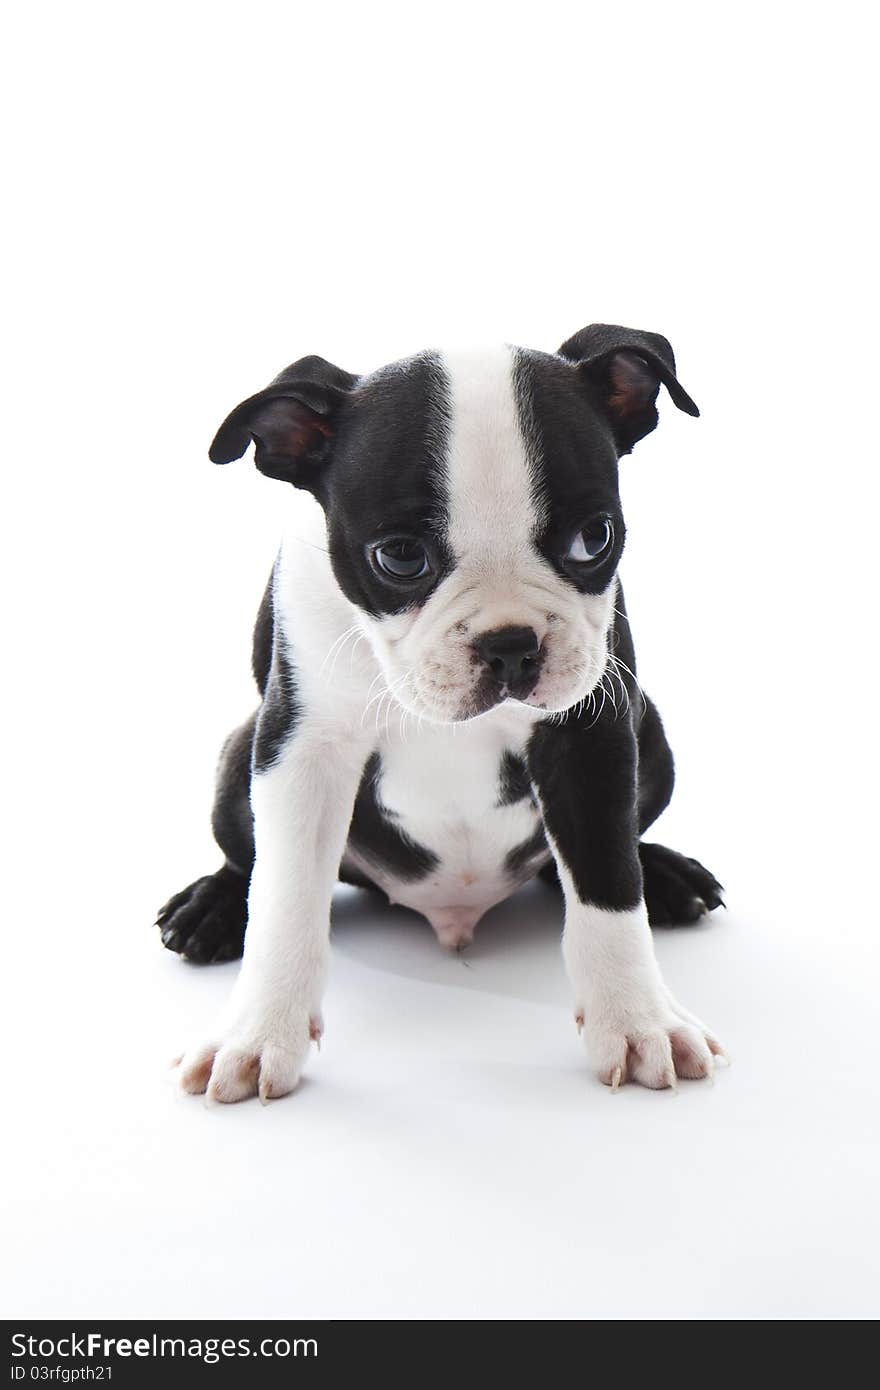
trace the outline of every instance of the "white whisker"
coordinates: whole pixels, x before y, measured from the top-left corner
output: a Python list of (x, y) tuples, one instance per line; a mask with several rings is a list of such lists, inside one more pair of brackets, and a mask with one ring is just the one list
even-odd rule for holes
[[(326, 653), (319, 669), (319, 677), (323, 674), (329, 660), (333, 657), (333, 665), (335, 668), (335, 663), (336, 657), (343, 648), (348, 639), (355, 633), (359, 631), (358, 624), (353, 624), (335, 639)], [(328, 678), (332, 679), (332, 668)]]

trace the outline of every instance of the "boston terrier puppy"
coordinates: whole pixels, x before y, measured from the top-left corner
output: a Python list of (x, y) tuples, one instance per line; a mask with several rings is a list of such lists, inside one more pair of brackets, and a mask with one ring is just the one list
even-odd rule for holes
[(618, 568), (626, 535), (618, 491), (618, 460), (656, 425), (660, 384), (678, 408), (696, 417), (698, 409), (677, 380), (672, 347), (662, 335), (593, 324), (566, 340), (556, 354), (506, 347), (483, 353), (426, 352), (359, 377), (315, 356), (302, 358), (233, 410), (215, 436), (209, 458), (226, 465), (254, 444), (257, 469), (311, 494), (283, 540), (256, 622), (252, 664), (261, 699), (257, 713), (227, 739), (220, 761), (212, 825), (226, 864), (170, 899), (157, 919), (165, 946), (199, 963), (245, 955), (225, 1021), (178, 1061), (182, 1089), (221, 1101), (283, 1097), (297, 1085), (311, 1040), (320, 1041), (332, 895), (337, 880), (374, 888), (426, 917), (443, 947), (461, 951), (483, 914), (538, 874), (558, 880), (565, 898), (563, 954), (591, 1066), (604, 1084), (673, 1087), (677, 1077), (709, 1078), (722, 1047), (712, 1033), (669, 994), (655, 959), (649, 923), (692, 922), (721, 903), (720, 884), (699, 862), (641, 838), (672, 796), (673, 760), (656, 707), (641, 691)]

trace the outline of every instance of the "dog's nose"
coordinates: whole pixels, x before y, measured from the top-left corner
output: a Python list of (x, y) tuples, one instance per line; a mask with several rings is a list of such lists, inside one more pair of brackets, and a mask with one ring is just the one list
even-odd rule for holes
[(488, 667), (497, 682), (508, 687), (513, 694), (522, 696), (529, 693), (536, 683), (539, 672), (540, 641), (532, 628), (510, 626), (483, 634), (474, 644), (476, 651)]

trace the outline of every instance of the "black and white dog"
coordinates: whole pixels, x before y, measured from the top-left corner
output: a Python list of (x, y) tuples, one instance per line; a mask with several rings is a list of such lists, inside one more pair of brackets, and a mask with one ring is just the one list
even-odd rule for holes
[(282, 1096), (296, 1087), (310, 1044), (321, 1036), (331, 897), (337, 880), (372, 886), (427, 918), (444, 947), (462, 949), (485, 912), (537, 874), (559, 876), (565, 898), (563, 953), (592, 1067), (613, 1089), (626, 1079), (658, 1089), (711, 1074), (721, 1044), (668, 994), (656, 962), (648, 923), (689, 922), (720, 904), (720, 885), (698, 862), (639, 838), (669, 802), (674, 765), (657, 710), (636, 685), (634, 652), (617, 570), (624, 542), (617, 460), (656, 425), (660, 383), (682, 411), (699, 414), (677, 379), (671, 346), (661, 335), (596, 324), (570, 337), (555, 356), (511, 347), (481, 354), (427, 352), (358, 378), (313, 355), (297, 362), (231, 413), (216, 435), (209, 457), (222, 465), (242, 456), (253, 439), (257, 468), (313, 495), (280, 550), (256, 624), (252, 662), (262, 701), (256, 715), (229, 737), (221, 757), (212, 826), (227, 863), (170, 900), (158, 917), (163, 943), (196, 962), (244, 957), (226, 1021), (208, 1041), (184, 1054), (178, 1071), (183, 1089), (225, 1101)]

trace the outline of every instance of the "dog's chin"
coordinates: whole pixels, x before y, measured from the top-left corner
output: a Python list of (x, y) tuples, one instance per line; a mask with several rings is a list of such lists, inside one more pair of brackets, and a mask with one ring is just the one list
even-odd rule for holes
[(443, 726), (456, 725), (476, 721), (502, 708), (529, 711), (535, 719), (564, 714), (583, 705), (600, 682), (594, 682), (567, 690), (543, 691), (539, 688), (523, 697), (514, 696), (505, 687), (484, 683), (462, 693), (459, 701), (446, 703), (421, 699), (416, 691), (397, 695), (397, 701), (404, 713), (427, 723)]
[(459, 696), (440, 701), (435, 697), (421, 697), (417, 691), (408, 690), (395, 695), (395, 702), (405, 717), (411, 717), (423, 723), (446, 727), (474, 721), (505, 705), (521, 704), (499, 690), (492, 692), (481, 690), (469, 690), (461, 692)]

